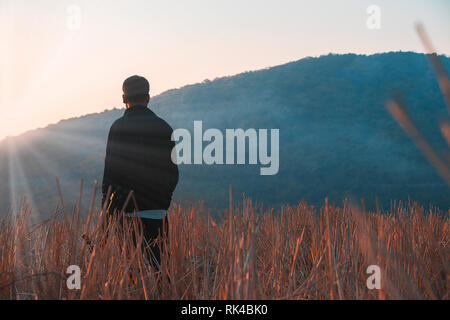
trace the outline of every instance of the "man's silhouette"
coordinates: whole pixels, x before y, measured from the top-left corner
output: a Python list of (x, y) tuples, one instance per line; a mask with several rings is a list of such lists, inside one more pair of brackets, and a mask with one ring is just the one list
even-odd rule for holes
[[(126, 79), (123, 84), (123, 101), (126, 105), (126, 110), (123, 116), (114, 122), (110, 130), (106, 150), (105, 164), (102, 188), (103, 197), (102, 204), (109, 200), (114, 204), (108, 213), (118, 213), (122, 208), (129, 193), (133, 191), (134, 198), (126, 206), (124, 212), (125, 220), (137, 219), (142, 222), (143, 234), (146, 243), (151, 243), (160, 234), (167, 233), (168, 228), (167, 211), (170, 205), (173, 192), (177, 184), (179, 175), (177, 166), (171, 161), (171, 152), (175, 144), (171, 139), (172, 129), (166, 122), (157, 116), (147, 107), (150, 98), (149, 93), (149, 83), (145, 78), (138, 76), (133, 76)], [(160, 263), (160, 249), (154, 244), (149, 247), (154, 261), (156, 260), (158, 268)], [(110, 185), (113, 193), (113, 199), (105, 199)]]

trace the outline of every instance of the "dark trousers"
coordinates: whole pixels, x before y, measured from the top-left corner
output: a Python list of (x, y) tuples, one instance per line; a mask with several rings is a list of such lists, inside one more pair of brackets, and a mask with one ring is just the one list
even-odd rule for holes
[[(132, 223), (134, 218), (141, 223), (143, 235), (142, 250), (147, 257), (148, 260), (159, 270), (160, 265), (161, 261), (160, 253), (164, 251), (164, 243), (161, 238), (165, 235), (165, 241), (167, 241), (168, 231), (168, 221), (167, 215), (162, 219), (153, 219), (133, 217), (126, 217), (128, 223)], [(133, 230), (133, 240), (136, 246), (136, 237)], [(158, 242), (157, 240), (159, 235), (161, 237)]]

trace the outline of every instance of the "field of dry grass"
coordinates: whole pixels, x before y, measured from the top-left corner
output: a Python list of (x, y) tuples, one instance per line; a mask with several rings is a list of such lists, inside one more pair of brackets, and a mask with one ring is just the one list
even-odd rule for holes
[[(294, 207), (285, 207), (278, 211), (264, 212), (247, 198), (238, 206), (230, 206), (219, 219), (214, 219), (200, 209), (186, 209), (174, 205), (170, 212), (168, 237), (163, 239), (168, 250), (163, 252), (160, 273), (147, 264), (139, 247), (133, 246), (129, 230), (121, 233), (117, 223), (110, 221), (106, 230), (102, 225), (102, 210), (93, 209), (84, 215), (75, 208), (71, 213), (61, 212), (59, 216), (36, 224), (30, 222), (30, 208), (25, 206), (20, 214), (3, 219), (0, 225), (0, 299), (449, 299), (450, 276), (449, 271), (450, 252), (449, 241), (450, 222), (447, 213), (436, 208), (427, 210), (414, 204), (394, 204), (389, 213), (373, 213), (349, 204), (338, 207), (326, 205), (319, 210), (309, 207), (304, 202)], [(66, 285), (67, 269), (71, 264), (81, 267), (81, 290), (69, 290)], [(381, 269), (381, 289), (369, 290), (366, 285), (368, 265), (378, 265)], [(89, 234), (89, 241), (84, 241), (83, 234)]]

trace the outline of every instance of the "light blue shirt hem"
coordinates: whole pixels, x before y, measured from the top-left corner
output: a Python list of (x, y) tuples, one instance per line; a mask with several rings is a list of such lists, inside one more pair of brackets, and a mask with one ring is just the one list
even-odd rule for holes
[(162, 219), (167, 215), (167, 211), (165, 210), (143, 210), (145, 211), (141, 211), (134, 213), (125, 213), (124, 215), (128, 217), (136, 217), (150, 219)]

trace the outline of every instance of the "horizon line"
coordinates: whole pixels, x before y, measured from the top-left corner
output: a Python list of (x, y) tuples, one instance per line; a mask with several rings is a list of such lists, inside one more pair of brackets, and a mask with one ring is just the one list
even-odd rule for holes
[[(410, 53), (422, 55), (430, 54), (428, 52), (406, 51), (399, 50), (397, 51), (390, 51), (373, 53), (369, 54), (349, 52), (347, 53), (335, 53), (331, 52), (318, 55), (306, 56), (298, 59), (285, 62), (281, 64), (273, 65), (257, 69), (243, 71), (235, 74), (218, 76), (213, 79), (205, 79), (201, 82), (191, 83), (175, 88), (168, 89), (153, 96), (149, 95), (153, 99), (168, 93), (169, 92), (180, 90), (192, 86), (201, 85), (208, 81), (212, 82), (223, 79), (237, 76), (248, 73), (263, 71), (293, 63), (306, 59), (317, 59), (331, 55), (336, 55), (340, 56), (349, 55), (364, 56), (368, 57), (382, 54), (399, 53)], [(110, 108), (106, 107), (103, 111), (97, 112), (87, 113), (61, 119), (56, 122), (51, 122), (43, 126), (28, 129), (17, 134), (0, 137), (0, 143), (1, 143), (9, 139), (13, 139), (34, 131), (45, 129), (51, 126), (56, 125), (62, 122), (81, 118), (87, 116), (99, 114), (111, 111), (125, 109), (125, 107), (114, 107)], [(433, 52), (441, 57), (450, 58), (450, 54)]]

